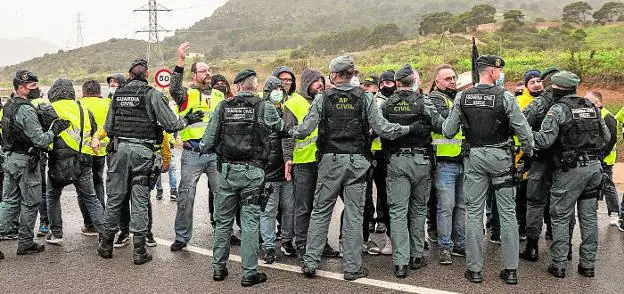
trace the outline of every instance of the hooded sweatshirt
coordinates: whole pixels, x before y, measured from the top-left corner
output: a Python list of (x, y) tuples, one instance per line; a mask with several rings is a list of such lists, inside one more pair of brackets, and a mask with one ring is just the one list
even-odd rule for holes
[[(52, 103), (62, 100), (75, 100), (75, 91), (73, 87), (71, 80), (61, 78), (56, 80), (48, 91), (48, 98), (51, 104)], [(44, 103), (39, 105), (38, 110), (40, 113), (40, 117), (58, 117), (53, 107), (49, 104)], [(91, 126), (91, 135), (92, 137), (97, 129), (97, 124), (93, 115), (91, 111), (88, 111), (89, 118)], [(69, 148), (61, 138), (57, 137), (54, 141), (55, 149), (67, 149)]]
[(290, 91), (288, 93), (289, 96), (293, 94), (296, 90), (296, 85), (297, 83), (296, 78), (294, 72), (291, 67), (283, 66), (279, 66), (274, 69), (272, 76), (279, 78), (279, 75), (284, 72), (290, 74), (292, 79), (292, 83)]
[(324, 77), (321, 72), (311, 69), (306, 69), (302, 72), (301, 83), (302, 89), (298, 92), (311, 103), (314, 98), (309, 92), (309, 88), (311, 84), (320, 78), (322, 79), (324, 85), (325, 85), (325, 81)]
[(230, 84), (224, 76), (220, 74), (215, 74), (217, 75), (212, 76), (211, 81), (211, 86), (214, 90), (214, 88), (219, 81), (224, 81), (227, 86), (227, 93), (224, 93), (226, 98), (229, 98), (234, 97), (233, 93), (232, 93)]
[[(283, 138), (282, 133), (278, 132), (274, 132), (269, 135), (269, 147), (270, 147), (267, 165), (265, 169), (265, 182), (281, 182), (285, 181), (284, 172), (283, 142), (282, 144)], [(265, 100), (270, 102), (269, 97), (274, 88), (278, 86), (282, 87), (282, 81), (275, 77), (270, 75), (265, 84), (263, 90), (263, 97)], [(276, 107), (279, 114), (282, 115), (282, 107)], [(292, 153), (292, 149), (288, 152)]]

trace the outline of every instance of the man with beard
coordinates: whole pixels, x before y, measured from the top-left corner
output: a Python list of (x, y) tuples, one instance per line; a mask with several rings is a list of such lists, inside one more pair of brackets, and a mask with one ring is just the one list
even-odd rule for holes
[[(519, 255), (522, 259), (535, 262), (539, 259), (539, 241), (544, 221), (547, 226), (546, 239), (552, 239), (552, 233), (550, 224), (549, 203), (550, 188), (552, 184), (552, 175), (554, 171), (552, 167), (551, 152), (546, 148), (537, 150), (531, 160), (528, 172), (527, 192), (526, 228), (527, 240), (526, 245), (523, 251)], [(557, 68), (549, 68), (541, 73), (540, 78), (544, 86), (544, 93), (532, 101), (525, 109), (523, 113), (527, 120), (533, 131), (539, 131), (548, 110), (554, 105), (556, 101), (552, 94), (552, 84), (551, 77), (559, 71)]]
[[(212, 113), (220, 102), (224, 99), (223, 92), (211, 90), (211, 78), (212, 70), (205, 62), (196, 62), (191, 65), (191, 75), (192, 83), (189, 89), (182, 85), (186, 57), (186, 53), (190, 48), (191, 44), (187, 42), (180, 45), (178, 49), (176, 66), (172, 73), (170, 91), (171, 96), (178, 106), (178, 114), (181, 118), (191, 112), (202, 111), (205, 115), (202, 121), (187, 126), (178, 134), (183, 142), (183, 149), (181, 157), (181, 178), (177, 195), (170, 195), (170, 200), (177, 200), (177, 209), (175, 221), (175, 240), (170, 247), (171, 251), (178, 251), (185, 247), (192, 237), (194, 200), (196, 195), (196, 186), (202, 174), (206, 174), (208, 178), (209, 198), (213, 198), (218, 189), (217, 155), (213, 153), (207, 154), (201, 154), (199, 144)], [(211, 210), (211, 218), (213, 213)]]
[(30, 101), (41, 96), (37, 76), (27, 70), (18, 70), (13, 80), (14, 92), (4, 107), (2, 119), (2, 145), (6, 156), (3, 192), (3, 199), (0, 203), (0, 234), (7, 234), (12, 228), (15, 222), (19, 219), (19, 237), (17, 255), (22, 255), (38, 253), (45, 250), (45, 246), (34, 242), (34, 234), (33, 230), (42, 196), (41, 183), (40, 153), (48, 147), (58, 135), (70, 126), (70, 122), (58, 119), (53, 121), (49, 130), (43, 131), (37, 115), (37, 111)]
[[(286, 158), (286, 177), (290, 176), (292, 170), (295, 200), (294, 205), (294, 224), (295, 236), (294, 240), (297, 256), (301, 262), (306, 251), (307, 238), (314, 198), (314, 189), (318, 174), (317, 147), (316, 143), (318, 130), (314, 129), (307, 137), (300, 139), (284, 139), (285, 144), (294, 145), (292, 158), (285, 154)], [(288, 67), (278, 67), (272, 74), (281, 80), (285, 91), (290, 94), (288, 99), (284, 104), (283, 118), (287, 129), (302, 123), (308, 114), (311, 104), (315, 96), (323, 92), (325, 88), (325, 80), (322, 74), (318, 71), (306, 68), (302, 73), (302, 85), (301, 94), (294, 92), (294, 75)], [(326, 242), (322, 256), (327, 257), (338, 257), (340, 252), (335, 250)], [(284, 250), (290, 254), (290, 250), (282, 245)]]
[[(451, 255), (465, 257), (465, 225), (466, 207), (463, 189), (464, 183), (464, 170), (463, 163), (464, 153), (462, 149), (463, 134), (460, 130), (453, 139), (447, 139), (441, 134), (433, 133), (433, 143), (436, 154), (435, 182), (437, 197), (437, 228), (438, 238), (437, 242), (440, 249), (439, 264), (452, 264)], [(456, 82), (457, 77), (451, 65), (444, 64), (436, 67), (434, 75), (435, 81), (435, 89), (428, 94), (430, 100), (442, 117), (447, 118), (453, 105), (453, 101), (457, 93)]]

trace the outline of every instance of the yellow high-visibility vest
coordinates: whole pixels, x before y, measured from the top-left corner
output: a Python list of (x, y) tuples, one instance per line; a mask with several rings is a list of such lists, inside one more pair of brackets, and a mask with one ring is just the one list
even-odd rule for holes
[[(110, 106), (110, 99), (108, 99), (97, 97), (85, 97), (80, 99), (80, 102), (85, 109), (89, 110), (93, 113), (98, 129), (103, 130), (109, 108)], [(101, 145), (99, 150), (96, 156), (106, 156), (107, 154), (106, 148), (110, 141), (108, 137), (103, 138), (105, 139), (100, 140)]]
[[(317, 147), (316, 143), (318, 135), (318, 127), (311, 134), (302, 140), (295, 140), (295, 145), (293, 153), (293, 164), (299, 164), (308, 163), (317, 161), (316, 158)], [(304, 118), (308, 113), (311, 106), (310, 102), (302, 96), (296, 93), (294, 93), (284, 104), (284, 106), (291, 111), (297, 120), (298, 124), (302, 124)]]
[[(67, 99), (68, 100), (60, 100), (50, 103), (60, 119), (68, 120), (70, 123), (70, 127), (69, 127), (59, 135), (64, 142), (71, 148), (76, 151), (80, 151), (82, 153), (92, 155), (96, 155), (90, 145), (91, 141), (91, 125), (87, 108), (83, 108), (83, 128), (81, 131), (81, 120), (80, 107), (76, 101)], [(82, 147), (80, 149), (81, 133), (82, 131)]]
[[(462, 140), (464, 139), (461, 129), (452, 139), (447, 139), (444, 135), (432, 132), (432, 143), (435, 147), (437, 156), (446, 157), (458, 157), (461, 153)], [(444, 96), (445, 104), (451, 110), (453, 106), (453, 101)]]
[(179, 133), (181, 141), (196, 140), (201, 139), (208, 124), (211, 115), (214, 111), (219, 103), (225, 99), (225, 95), (218, 90), (212, 88), (211, 94), (209, 98), (205, 98), (203, 94), (197, 89), (187, 89), (187, 97), (186, 108), (182, 111), (178, 111), (178, 114), (181, 118), (191, 111), (196, 111), (200, 110), (204, 112), (204, 117), (202, 121), (187, 126)]

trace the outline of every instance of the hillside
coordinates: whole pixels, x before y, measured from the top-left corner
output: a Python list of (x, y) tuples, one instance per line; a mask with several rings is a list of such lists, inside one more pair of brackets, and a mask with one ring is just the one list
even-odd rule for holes
[[(176, 31), (175, 35), (164, 40), (163, 47), (165, 58), (170, 65), (178, 44), (183, 41), (193, 41), (193, 52), (203, 53), (211, 63), (228, 58), (258, 54), (297, 47), (314, 38), (333, 31), (337, 32), (360, 27), (370, 27), (382, 23), (396, 23), (405, 36), (413, 35), (416, 31), (419, 15), (439, 11), (458, 12), (463, 11), (477, 4), (490, 4), (497, 8), (499, 17), (504, 11), (511, 9), (521, 9), (528, 18), (542, 17), (551, 19), (560, 17), (562, 7), (574, 0), (481, 0), (431, 0), (425, 1), (403, 0), (347, 0), (341, 1), (319, 0), (315, 1), (305, 0), (231, 0), (216, 10), (212, 16), (201, 20), (187, 29)], [(112, 39), (106, 42), (57, 54), (51, 54), (22, 63), (0, 69), (0, 83), (7, 83), (17, 68), (30, 68), (46, 79), (53, 79), (60, 76), (67, 76), (79, 80), (91, 76), (100, 77), (112, 72), (125, 71), (128, 61), (144, 54), (146, 45), (143, 41)], [(591, 0), (591, 4), (597, 7), (599, 0)]]
[(35, 56), (41, 56), (46, 53), (53, 53), (60, 49), (60, 47), (56, 45), (39, 39), (33, 38), (10, 39), (0, 38), (0, 61), (0, 66), (5, 66), (14, 64), (28, 60)]

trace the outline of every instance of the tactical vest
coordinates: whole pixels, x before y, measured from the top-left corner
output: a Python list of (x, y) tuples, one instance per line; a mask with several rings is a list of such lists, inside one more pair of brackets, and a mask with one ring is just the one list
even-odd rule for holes
[[(269, 135), (269, 150), (267, 164), (265, 171), (265, 181), (270, 182), (279, 182), (284, 181), (284, 164), (282, 148), (282, 137), (278, 132), (274, 132)], [(277, 108), (278, 112), (281, 117), (281, 112), (280, 108)]]
[[(424, 106), (424, 97), (412, 91), (398, 91), (387, 100), (382, 110), (382, 114), (390, 123), (397, 123), (404, 126), (408, 126), (419, 121), (423, 126), (431, 126), (431, 118), (425, 113)], [(423, 134), (403, 136), (393, 140), (382, 138), (382, 143), (385, 151), (392, 152), (400, 148), (431, 148), (432, 139), (430, 133), (425, 135)]]
[(211, 116), (219, 103), (224, 100), (225, 97), (223, 93), (216, 89), (212, 89), (210, 98), (204, 100), (204, 96), (199, 89), (187, 89), (187, 95), (186, 106), (183, 111), (179, 111), (180, 108), (178, 106), (178, 114), (181, 118), (191, 111), (204, 111), (204, 117), (202, 121), (187, 126), (179, 132), (181, 141), (196, 140), (201, 139), (207, 126)]
[(23, 153), (27, 153), (28, 149), (34, 146), (30, 139), (26, 135), (23, 130), (18, 128), (15, 123), (15, 116), (19, 107), (24, 106), (34, 107), (28, 100), (20, 97), (11, 97), (4, 106), (2, 118), (2, 131), (3, 149), (5, 152), (12, 151)]
[[(106, 121), (106, 117), (109, 110), (110, 104), (110, 99), (103, 98), (97, 97), (87, 97), (79, 100), (83, 107), (91, 111), (94, 116), (96, 122), (99, 129), (103, 129), (104, 125)], [(110, 141), (108, 136), (101, 140), (100, 141), (101, 145), (97, 156), (106, 156), (107, 154), (106, 148)]]
[(512, 137), (508, 118), (503, 104), (505, 89), (495, 86), (488, 86), (480, 85), (462, 92), (460, 100), (460, 108), (462, 115), (462, 123), (464, 127), (466, 139), (471, 147), (479, 147), (504, 143)]
[[(295, 144), (293, 154), (293, 164), (299, 164), (315, 162), (316, 161), (318, 129), (317, 127), (312, 133), (302, 140), (295, 139)], [(297, 120), (297, 124), (302, 124), (304, 118), (308, 113), (311, 106), (309, 101), (302, 96), (294, 92), (284, 104), (284, 107), (290, 110)]]
[(247, 96), (237, 96), (233, 99), (219, 104), (219, 137), (216, 152), (225, 162), (238, 163), (253, 163), (264, 168), (266, 163), (269, 151), (269, 131), (261, 121), (264, 114), (264, 101), (260, 98), (256, 96), (251, 97)]
[(560, 99), (557, 103), (562, 105), (567, 117), (571, 118), (570, 122), (560, 126), (559, 135), (555, 144), (561, 152), (570, 151), (575, 151), (579, 154), (585, 154), (596, 155), (600, 154), (600, 150), (603, 145), (603, 138), (600, 112), (588, 99), (574, 95), (568, 95)]
[[(63, 99), (51, 103), (54, 110), (60, 119), (66, 120), (70, 122), (70, 125), (67, 129), (60, 133), (58, 137), (54, 139), (54, 149), (62, 149), (66, 146), (75, 151), (90, 155), (95, 155), (90, 145), (92, 128), (88, 110), (84, 107), (81, 109), (76, 101), (72, 99)], [(58, 144), (61, 139), (64, 143)], [(82, 141), (82, 148), (79, 146)]]
[(370, 141), (368, 135), (368, 122), (366, 118), (365, 99), (366, 92), (362, 89), (357, 87), (349, 91), (344, 91), (334, 88), (325, 91), (323, 95), (323, 103), (319, 126), (318, 150), (320, 155), (329, 153), (344, 154), (357, 154), (370, 155)]
[(112, 132), (108, 134), (110, 138), (120, 137), (150, 140), (160, 143), (163, 137), (162, 133), (163, 129), (156, 121), (151, 119), (147, 111), (147, 104), (150, 97), (149, 92), (152, 88), (144, 84), (132, 83), (116, 90), (111, 102), (114, 120), (112, 128)]
[[(615, 144), (612, 149), (608, 155), (604, 157), (603, 162), (604, 160), (605, 164), (610, 166), (615, 164), (616, 158), (616, 154), (617, 144)], [(603, 118), (603, 121), (607, 115), (609, 115), (614, 116), (610, 113), (611, 112), (604, 107), (600, 109), (602, 118)], [(611, 134), (611, 136), (617, 136), (617, 134)]]
[[(453, 158), (457, 157), (461, 155), (462, 148), (462, 141), (464, 138), (461, 129), (452, 139), (448, 139), (442, 134), (432, 132), (432, 144), (433, 144), (438, 158)], [(453, 100), (446, 95), (438, 91), (432, 91), (429, 95), (430, 99), (441, 99), (444, 103), (444, 107), (448, 109), (452, 109), (453, 105)]]

